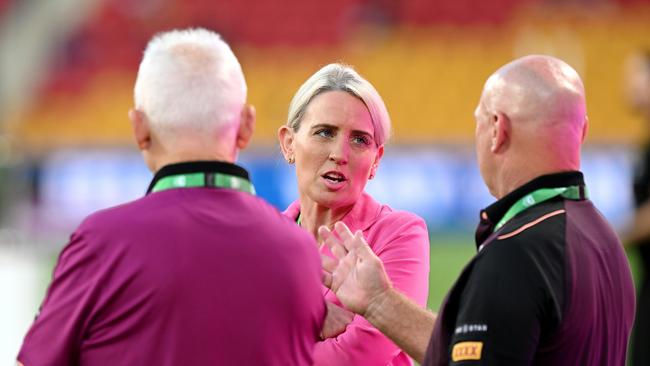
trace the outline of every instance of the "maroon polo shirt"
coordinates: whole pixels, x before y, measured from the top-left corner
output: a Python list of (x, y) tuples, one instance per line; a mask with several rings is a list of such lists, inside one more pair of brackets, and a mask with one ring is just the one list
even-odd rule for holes
[[(24, 340), (18, 359), (27, 366), (41, 365), (311, 365), (313, 351), (326, 312), (321, 292), (321, 275), (320, 260), (314, 239), (260, 198), (239, 190), (212, 186), (168, 189), (147, 195), (139, 200), (95, 213), (83, 221), (61, 253), (40, 312)], [(210, 176), (223, 173), (248, 179), (246, 171), (234, 165), (216, 162), (195, 162), (167, 166), (157, 173), (152, 184), (165, 177), (181, 174), (202, 172)]]
[[(587, 197), (582, 173), (575, 171), (541, 176), (525, 184), (488, 207), (483, 212), (476, 236), (478, 253), (465, 268), (447, 296), (436, 323), (423, 365), (551, 365), (555, 366), (592, 365), (624, 365), (628, 340), (635, 312), (635, 294), (629, 265), (621, 244), (611, 227)], [(561, 188), (574, 186), (579, 196), (571, 198), (559, 196), (532, 204), (515, 215), (500, 228), (498, 224), (517, 203), (540, 190)]]

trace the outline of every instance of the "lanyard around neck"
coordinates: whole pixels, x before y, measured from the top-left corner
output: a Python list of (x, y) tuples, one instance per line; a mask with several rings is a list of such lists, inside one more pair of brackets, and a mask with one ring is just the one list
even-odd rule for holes
[[(588, 198), (586, 187), (582, 186), (567, 186), (569, 187), (547, 188), (539, 189), (526, 195), (514, 203), (497, 224), (494, 229), (494, 231), (498, 230), (516, 215), (530, 207), (558, 196), (572, 200), (579, 200)], [(583, 190), (581, 195), (581, 189)]]
[(157, 181), (151, 191), (154, 192), (177, 188), (203, 187), (224, 188), (234, 189), (255, 195), (255, 190), (253, 186), (247, 179), (237, 176), (220, 173), (191, 173), (187, 174), (181, 174), (166, 176)]

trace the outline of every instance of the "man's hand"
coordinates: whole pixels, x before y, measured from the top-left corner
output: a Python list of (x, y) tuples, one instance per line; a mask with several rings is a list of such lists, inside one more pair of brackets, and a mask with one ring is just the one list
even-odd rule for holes
[(341, 222), (336, 222), (333, 232), (323, 226), (319, 228), (319, 234), (336, 258), (323, 256), (324, 280), (325, 285), (331, 289), (342, 303), (350, 310), (365, 317), (371, 303), (381, 298), (392, 287), (380, 259), (373, 253), (363, 237), (362, 233), (358, 231), (353, 235), (347, 226)]
[(326, 300), (327, 309), (327, 313), (321, 334), (321, 339), (332, 338), (337, 336), (345, 331), (347, 326), (354, 318), (354, 313), (346, 310)]
[(424, 357), (437, 316), (423, 308), (397, 291), (393, 289), (381, 261), (372, 251), (359, 230), (353, 235), (344, 223), (336, 222), (333, 232), (325, 227), (319, 227), (319, 234), (336, 258), (322, 256), (323, 266), (325, 272), (323, 281), (336, 295), (341, 302), (350, 310), (361, 315), (419, 363), (423, 363)]

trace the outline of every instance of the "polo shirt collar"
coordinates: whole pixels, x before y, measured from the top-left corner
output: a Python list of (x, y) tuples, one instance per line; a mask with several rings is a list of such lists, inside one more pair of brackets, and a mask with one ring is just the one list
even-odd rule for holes
[(354, 205), (350, 212), (349, 212), (340, 220), (348, 226), (353, 233), (357, 230), (365, 231), (367, 229), (378, 219), (382, 208), (382, 206), (369, 195), (365, 192), (362, 192), (361, 196)]
[(153, 188), (159, 180), (165, 177), (182, 174), (201, 173), (219, 173), (226, 174), (242, 178), (250, 182), (249, 174), (245, 169), (235, 164), (221, 161), (192, 161), (190, 162), (184, 162), (166, 165), (156, 172), (147, 190), (147, 194), (151, 193)]
[[(379, 219), (380, 214), (383, 206), (373, 199), (370, 195), (363, 191), (361, 195), (352, 208), (341, 220), (344, 223), (349, 227), (352, 232), (359, 230), (365, 231), (367, 229), (375, 222)], [(291, 204), (283, 213), (295, 221), (300, 214), (300, 202), (299, 199)]]
[(539, 176), (514, 190), (481, 211), (480, 216), (480, 221), (477, 227), (475, 237), (477, 248), (492, 234), (496, 225), (506, 213), (517, 201), (533, 191), (543, 188), (556, 188), (570, 186), (579, 186), (584, 187), (584, 178), (582, 173), (578, 171), (570, 171)]

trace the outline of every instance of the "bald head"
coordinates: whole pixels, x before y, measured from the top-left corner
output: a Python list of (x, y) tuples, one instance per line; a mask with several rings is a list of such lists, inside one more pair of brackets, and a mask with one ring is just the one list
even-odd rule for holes
[[(477, 149), (479, 144), (480, 132), (485, 132), (487, 136), (495, 137), (494, 141), (484, 141), (483, 151), (479, 150), (479, 162), (483, 161), (482, 172), (488, 184), (503, 185), (497, 189), (500, 195), (507, 193), (508, 187), (520, 182), (507, 183), (519, 176), (530, 180), (536, 176), (559, 171), (578, 170), (580, 162), (580, 147), (583, 140), (587, 119), (584, 86), (577, 72), (563, 61), (549, 56), (533, 55), (517, 59), (498, 69), (486, 82), (476, 114), (477, 122)], [(485, 128), (481, 129), (481, 121)]]
[(575, 125), (581, 128), (585, 120), (586, 110), (584, 91), (584, 87), (580, 78), (576, 71), (563, 61), (553, 57), (533, 55), (521, 58), (509, 63), (502, 67), (489, 78), (485, 85), (484, 92), (484, 101), (489, 109), (503, 112), (514, 122), (533, 124), (540, 128), (544, 128), (551, 124), (559, 124), (570, 129)]

